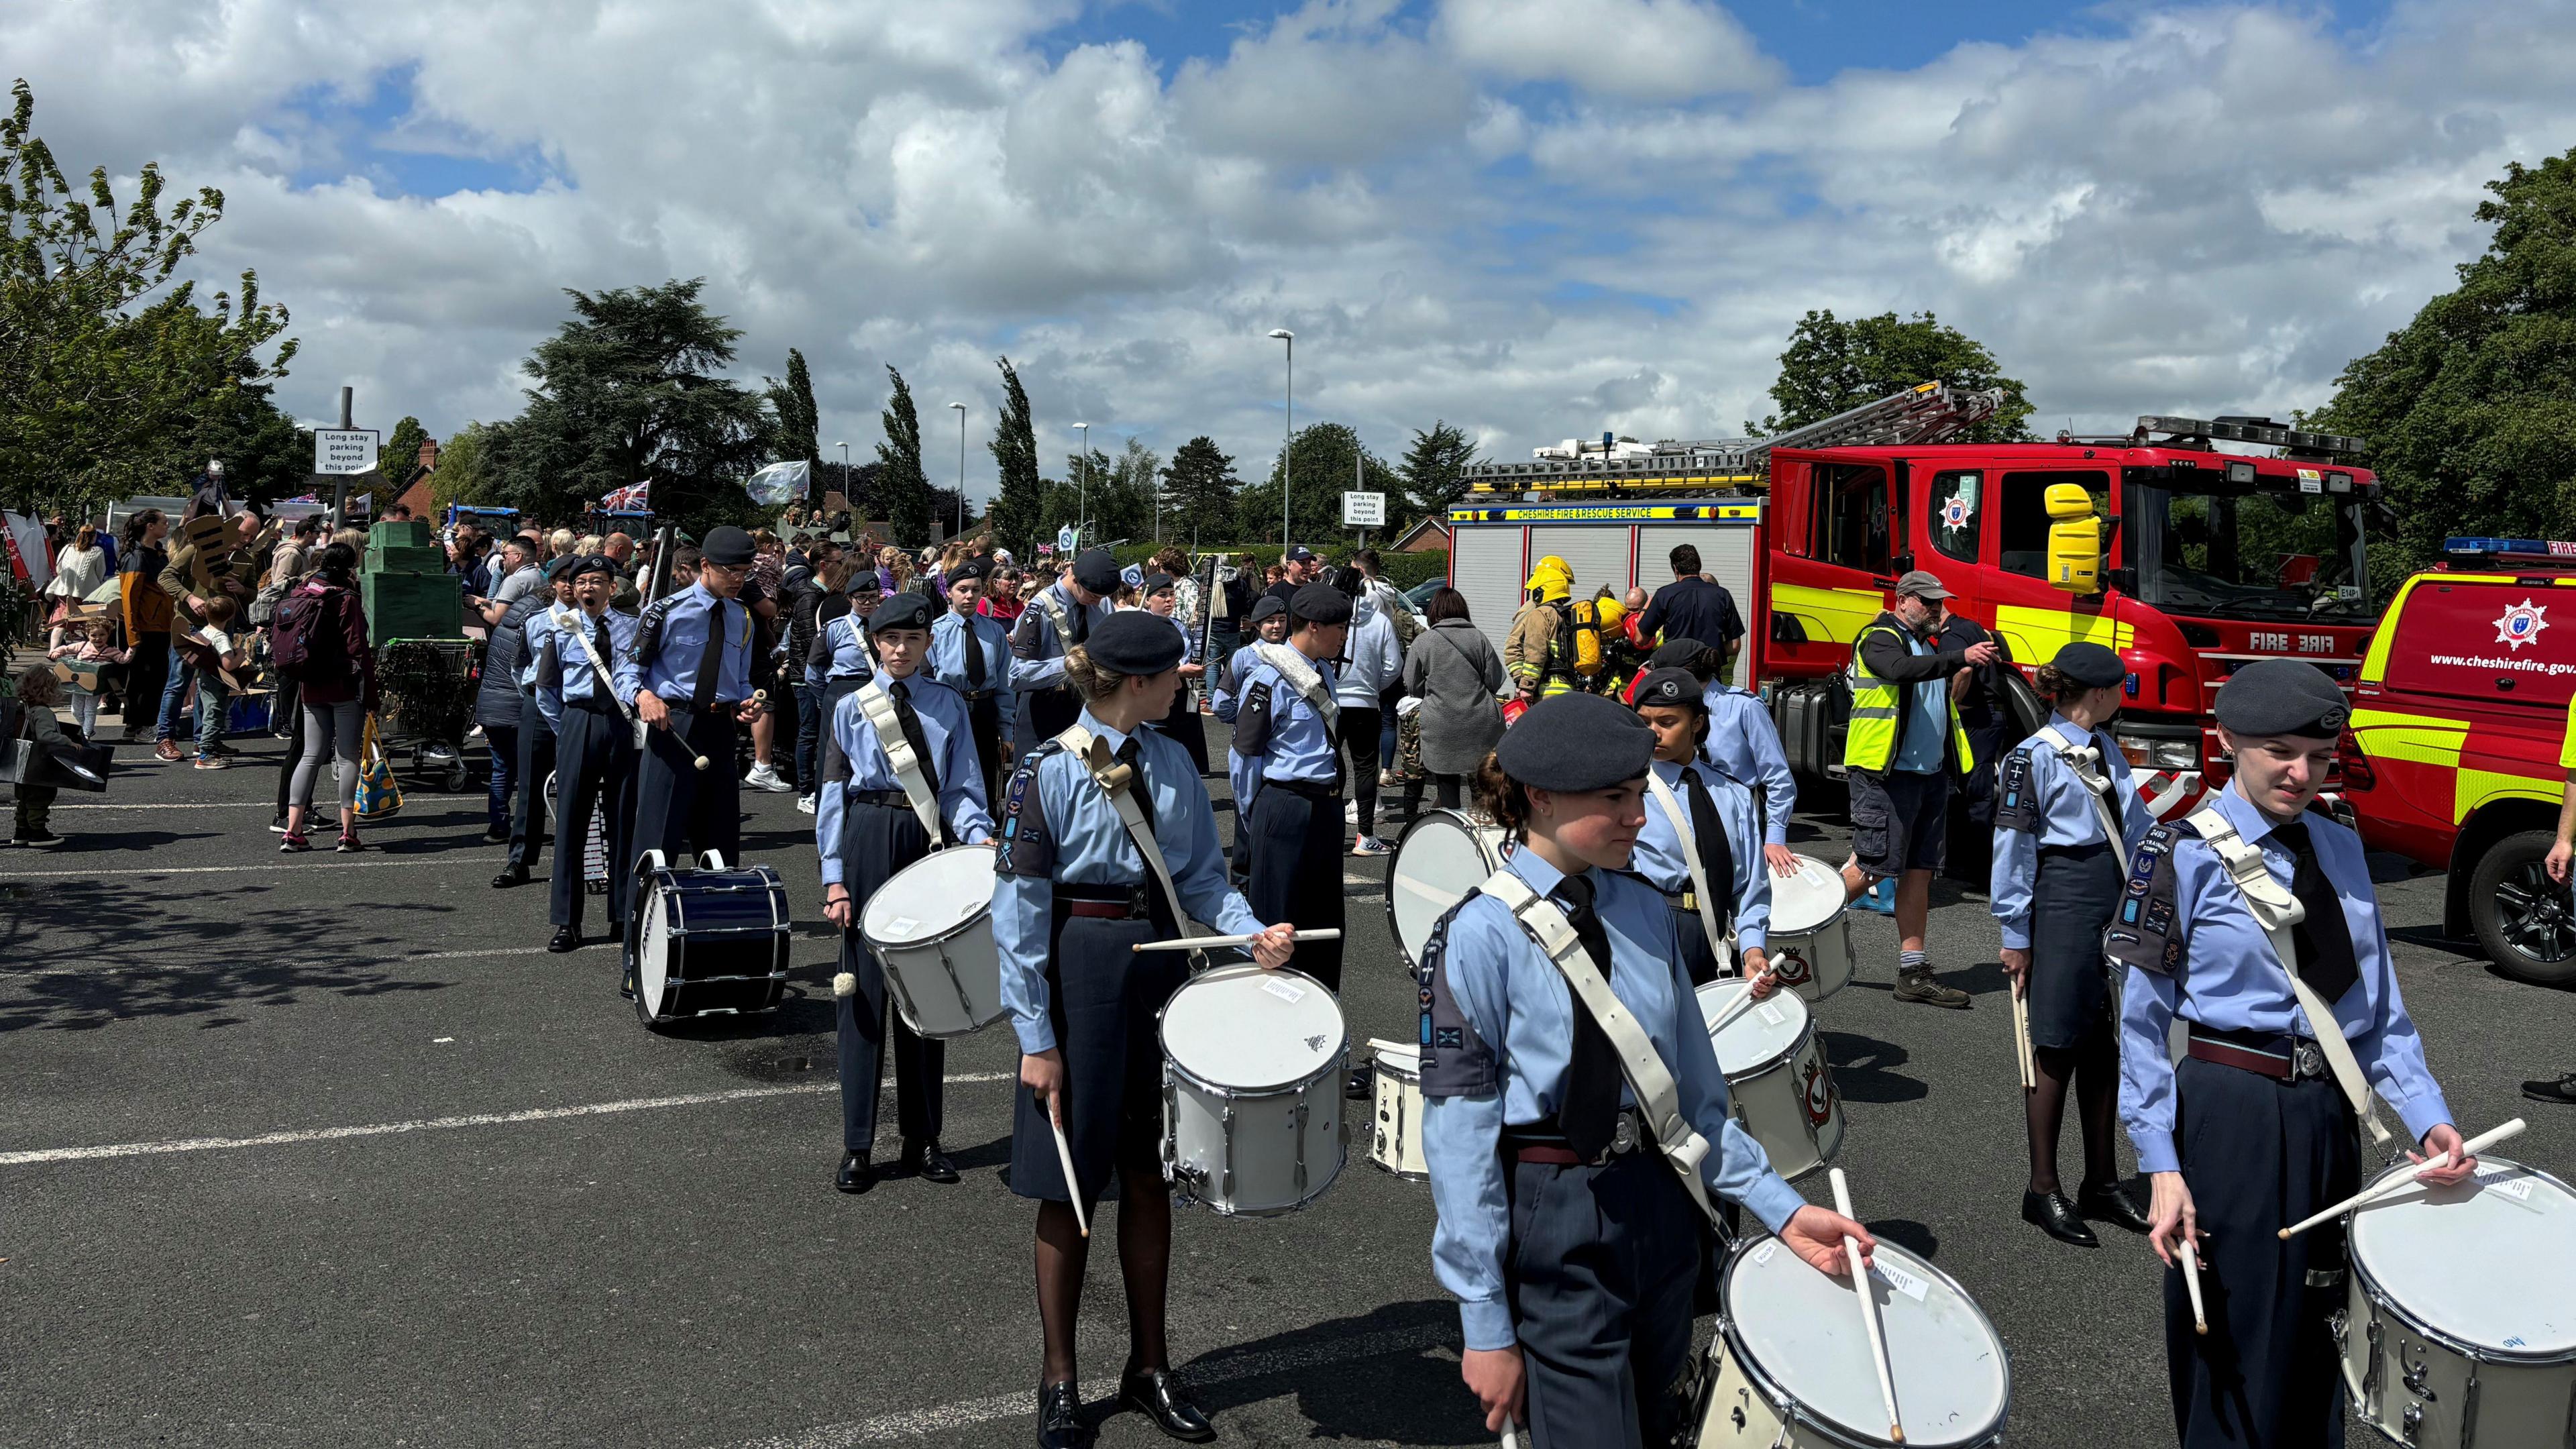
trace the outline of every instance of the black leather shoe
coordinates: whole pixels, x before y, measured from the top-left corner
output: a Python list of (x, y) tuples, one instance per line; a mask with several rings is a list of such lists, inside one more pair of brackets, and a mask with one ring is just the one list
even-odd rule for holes
[(1143, 1414), (1169, 1437), (1189, 1442), (1209, 1442), (1217, 1436), (1208, 1418), (1189, 1398), (1179, 1379), (1167, 1370), (1130, 1370), (1121, 1375), (1120, 1395), (1122, 1404)]
[(926, 1181), (945, 1185), (960, 1182), (960, 1175), (953, 1162), (940, 1148), (936, 1139), (907, 1140), (904, 1146), (902, 1160), (905, 1169)]
[(874, 1176), (871, 1171), (868, 1154), (860, 1151), (845, 1151), (835, 1182), (836, 1189), (844, 1194), (864, 1194), (874, 1184)]
[(579, 927), (567, 925), (558, 928), (546, 948), (549, 952), (561, 954), (572, 952), (580, 948), (582, 941)]
[(491, 887), (495, 889), (508, 889), (526, 883), (530, 877), (525, 865), (513, 863), (506, 866), (491, 879)]
[(2144, 1235), (2152, 1230), (2153, 1222), (2129, 1197), (2118, 1183), (2082, 1186), (2077, 1197), (2077, 1210), (2087, 1219), (2109, 1223)]
[(1093, 1442), (1092, 1432), (1081, 1420), (1078, 1388), (1072, 1381), (1043, 1385), (1038, 1389), (1039, 1449), (1087, 1449)]
[(2025, 1221), (2038, 1226), (2058, 1240), (2078, 1247), (2094, 1248), (2099, 1246), (2099, 1240), (2085, 1223), (2074, 1205), (2061, 1193), (2040, 1194), (2025, 1191), (2021, 1214)]
[(1373, 1077), (1370, 1069), (1364, 1068), (1350, 1071), (1345, 1084), (1345, 1100), (1370, 1100), (1374, 1094)]
[(504, 843), (508, 841), (510, 833), (508, 826), (487, 826), (485, 837), (488, 842), (495, 843)]

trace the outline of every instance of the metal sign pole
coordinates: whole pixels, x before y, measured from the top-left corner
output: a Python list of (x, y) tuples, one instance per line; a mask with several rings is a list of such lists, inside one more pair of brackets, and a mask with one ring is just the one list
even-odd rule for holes
[[(335, 494), (330, 516), (329, 533), (335, 535), (344, 526), (345, 520), (349, 474), (339, 474), (335, 488)], [(353, 428), (353, 387), (344, 385), (340, 391), (339, 428), (345, 432)]]

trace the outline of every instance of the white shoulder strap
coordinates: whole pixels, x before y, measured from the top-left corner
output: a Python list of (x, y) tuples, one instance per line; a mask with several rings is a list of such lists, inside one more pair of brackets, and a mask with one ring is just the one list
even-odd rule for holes
[(580, 645), (593, 671), (597, 686), (607, 694), (626, 718), (632, 721), (634, 716), (627, 702), (618, 696), (613, 684), (611, 672), (598, 654), (587, 630), (582, 627), (578, 616), (568, 616), (560, 605), (550, 605), (548, 609), (550, 620), (558, 629), (572, 634)]
[(1319, 672), (1304, 655), (1284, 645), (1257, 640), (1253, 646), (1257, 656), (1276, 670), (1320, 716), (1328, 732), (1338, 735), (1338, 707), (1329, 690), (1325, 688)]
[(902, 731), (898, 711), (878, 676), (871, 675), (854, 691), (891, 769), (896, 775), (913, 810), (931, 841), (944, 845), (946, 841), (935, 796), (924, 773), (923, 764)]
[[(1134, 772), (1114, 759), (1105, 740), (1099, 739), (1077, 722), (1054, 737), (1082, 766), (1111, 803), (1165, 897), (1176, 924), (1184, 936), (1197, 935), (1177, 893), (1176, 886), (1158, 842), (1133, 794)], [(1193, 952), (1193, 961), (1204, 965), (1202, 953)]]
[(1069, 619), (1062, 605), (1051, 591), (1040, 591), (1035, 600), (1044, 610), (1055, 630), (1059, 649), (1068, 651), (1071, 646), (1071, 632)]
[(1689, 814), (1675, 793), (1650, 766), (1647, 775), (1648, 786), (1674, 827), (1697, 900), (1697, 907), (1710, 945), (1717, 957), (1721, 974), (1733, 974), (1735, 968), (1731, 949), (1718, 925), (1715, 902)]
[(1575, 997), (1598, 1023), (1620, 1061), (1622, 1074), (1657, 1137), (1659, 1148), (1693, 1199), (1714, 1220), (1716, 1213), (1699, 1172), (1711, 1146), (1679, 1112), (1677, 1085), (1646, 1032), (1621, 1003), (1583, 949), (1578, 936), (1565, 914), (1509, 869), (1499, 869), (1478, 889), (1502, 902), (1561, 972)]
[(2096, 768), (2103, 762), (2098, 745), (2068, 746), (2060, 743), (2055, 752), (2073, 773), (2092, 801), (2097, 818), (2104, 827), (2110, 847), (2124, 877), (2128, 869), (2128, 854), (2123, 821), (2113, 807), (2110, 789), (2104, 773)]
[(2295, 947), (2290, 928), (2305, 920), (2305, 907), (2294, 894), (2269, 874), (2258, 848), (2243, 840), (2231, 823), (2213, 808), (2202, 807), (2184, 820), (2210, 845), (2244, 896), (2257, 923), (2263, 928), (2311, 1026), (2331, 1072), (2373, 1143), (2385, 1149), (2394, 1139), (2378, 1117), (2373, 1095), (2331, 1008), (2297, 975)]

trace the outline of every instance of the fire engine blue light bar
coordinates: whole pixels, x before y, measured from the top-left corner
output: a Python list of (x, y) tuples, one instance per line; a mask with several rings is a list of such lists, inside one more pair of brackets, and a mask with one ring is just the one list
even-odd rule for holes
[(2501, 538), (2482, 536), (2453, 536), (2445, 539), (2442, 550), (2446, 554), (2469, 555), (2504, 554), (2542, 554), (2562, 556), (2576, 556), (2576, 541)]

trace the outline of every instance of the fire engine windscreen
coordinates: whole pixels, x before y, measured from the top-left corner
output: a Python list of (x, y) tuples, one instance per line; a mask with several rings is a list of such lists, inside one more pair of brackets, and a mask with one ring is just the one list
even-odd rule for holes
[(2201, 468), (2143, 482), (2137, 469), (2124, 483), (2123, 525), (2141, 599), (2173, 613), (2226, 619), (2313, 620), (2362, 625), (2376, 620), (2364, 557), (2362, 502), (2350, 496), (2301, 493), (2294, 480), (2265, 478), (2251, 484), (2230, 484), (2219, 469)]

